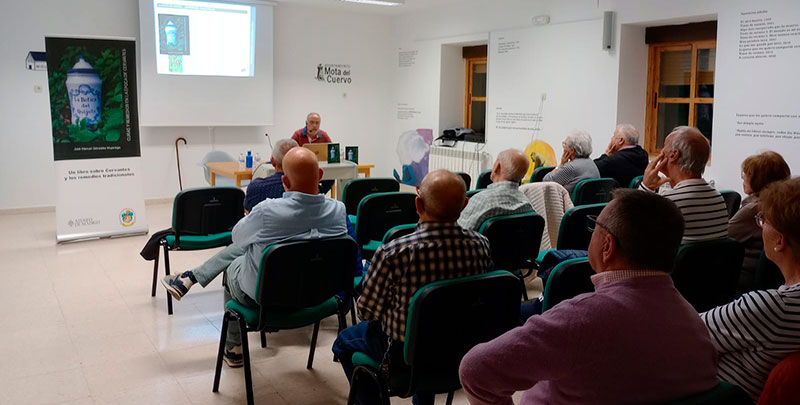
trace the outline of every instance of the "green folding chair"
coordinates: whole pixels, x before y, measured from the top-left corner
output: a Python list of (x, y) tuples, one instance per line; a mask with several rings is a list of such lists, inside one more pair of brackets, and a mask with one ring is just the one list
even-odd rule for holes
[(490, 243), (492, 260), (495, 269), (512, 271), (520, 280), (524, 300), (528, 299), (525, 282), (525, 278), (538, 269), (535, 259), (538, 255), (545, 224), (544, 218), (534, 212), (505, 215), (489, 218), (483, 222), (479, 229), (480, 233), (487, 237)]

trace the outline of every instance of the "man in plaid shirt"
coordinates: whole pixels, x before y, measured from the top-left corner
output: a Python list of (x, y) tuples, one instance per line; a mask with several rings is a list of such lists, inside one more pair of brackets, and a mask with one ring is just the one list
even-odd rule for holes
[[(354, 352), (361, 352), (381, 363), (392, 341), (399, 343), (393, 346), (393, 350), (402, 350), (409, 304), (413, 296), (419, 288), (436, 281), (457, 278), (492, 271), (488, 239), (478, 233), (461, 228), (456, 221), (466, 202), (465, 185), (459, 176), (447, 170), (438, 170), (428, 174), (419, 187), (416, 207), (420, 220), (415, 232), (378, 248), (373, 259), (373, 263), (363, 281), (363, 291), (357, 305), (361, 317), (365, 321), (342, 331), (333, 345), (333, 351), (339, 359), (349, 381), (354, 368), (350, 358)], [(414, 403), (418, 400), (433, 403), (431, 397), (415, 398)]]
[(492, 183), (488, 186), (486, 190), (476, 194), (472, 197), (458, 219), (458, 224), (464, 228), (478, 231), (484, 221), (495, 216), (525, 213), (533, 211), (530, 201), (519, 189), (520, 184), (528, 169), (530, 160), (524, 153), (515, 149), (508, 149), (499, 153), (493, 167), (491, 174)]

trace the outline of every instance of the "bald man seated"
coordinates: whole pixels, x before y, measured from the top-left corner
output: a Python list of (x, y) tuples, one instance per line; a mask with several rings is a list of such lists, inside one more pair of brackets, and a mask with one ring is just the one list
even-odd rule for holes
[[(439, 170), (430, 173), (424, 178), (418, 190), (415, 206), (421, 220), (415, 232), (379, 247), (374, 256), (372, 264), (363, 281), (363, 291), (356, 306), (364, 322), (341, 331), (333, 346), (333, 351), (338, 357), (348, 379), (352, 378), (353, 366), (351, 359), (353, 352), (361, 352), (380, 363), (389, 349), (388, 338), (394, 342), (391, 350), (395, 354), (402, 353), (408, 309), (411, 299), (418, 289), (432, 282), (488, 272), (492, 269), (488, 239), (476, 232), (462, 228), (455, 222), (466, 203), (465, 184), (459, 176), (447, 170)], [(362, 399), (358, 403), (373, 403)], [(446, 260), (442, 252), (448, 253)], [(426, 397), (423, 402), (433, 400)]]
[(522, 152), (513, 148), (499, 152), (490, 175), (492, 182), (487, 189), (476, 194), (471, 198), (457, 221), (459, 225), (467, 229), (478, 230), (485, 220), (497, 216), (531, 212), (533, 209), (528, 199), (519, 189), (520, 184), (529, 167), (529, 158)]
[[(318, 184), (323, 172), (319, 167), (317, 159), (313, 152), (305, 148), (293, 148), (285, 156), (283, 160), (284, 175), (281, 180), (286, 191), (280, 199), (268, 199), (256, 205), (251, 212), (237, 223), (232, 232), (232, 242), (246, 253), (232, 261), (226, 272), (227, 282), (224, 292), (225, 303), (232, 298), (246, 306), (257, 307), (256, 296), (257, 275), (263, 251), (267, 246), (284, 241), (323, 238), (343, 235), (347, 233), (345, 206), (342, 202), (326, 198), (318, 193)], [(237, 322), (230, 321), (228, 327), (225, 359), (229, 366), (238, 366), (242, 364), (241, 335)]]

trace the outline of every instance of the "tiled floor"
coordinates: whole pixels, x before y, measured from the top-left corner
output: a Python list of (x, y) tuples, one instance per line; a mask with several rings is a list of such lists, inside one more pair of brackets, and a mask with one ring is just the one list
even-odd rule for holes
[[(164, 290), (159, 283), (156, 298), (149, 296), (153, 262), (146, 262), (138, 254), (148, 237), (144, 236), (87, 241), (60, 245), (55, 244), (55, 213), (0, 214), (0, 377), (0, 404), (29, 404), (50, 403), (85, 404), (236, 404), (245, 402), (243, 370), (224, 367), (220, 393), (211, 393), (213, 371), (222, 316), (222, 287), (218, 279), (205, 289), (196, 287), (179, 302), (174, 302), (174, 315), (167, 316)], [(333, 362), (330, 347), (335, 338), (337, 325), (334, 316), (322, 322), (313, 369), (305, 369), (312, 327), (268, 335), (268, 348), (261, 349), (258, 334), (250, 334), (256, 404), (345, 404), (349, 386), (339, 364)], [(169, 256), (173, 272), (194, 267), (217, 251), (177, 252)], [(150, 231), (167, 228), (170, 222), (171, 204), (157, 204), (146, 207)], [(462, 393), (457, 392), (455, 403), (466, 403)], [(394, 398), (392, 404), (405, 404), (411, 401)], [(443, 394), (436, 403), (445, 403)]]

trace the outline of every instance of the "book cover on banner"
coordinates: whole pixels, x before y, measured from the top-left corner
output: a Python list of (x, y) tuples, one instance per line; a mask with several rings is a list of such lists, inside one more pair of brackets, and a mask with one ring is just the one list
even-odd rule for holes
[(45, 37), (53, 145), (57, 186), (56, 206), (57, 238), (59, 242), (87, 238), (146, 233), (147, 227), (142, 189), (137, 100), (135, 39), (126, 39)]

